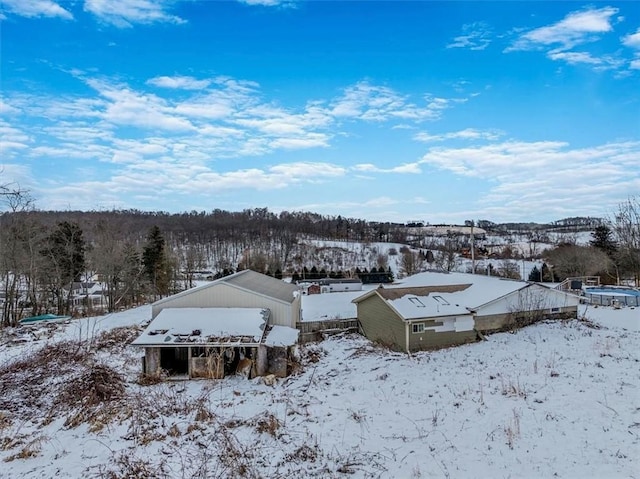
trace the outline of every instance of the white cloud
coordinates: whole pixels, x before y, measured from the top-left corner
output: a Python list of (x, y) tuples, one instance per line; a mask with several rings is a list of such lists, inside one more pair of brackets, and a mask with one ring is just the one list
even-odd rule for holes
[(635, 54), (635, 58), (629, 62), (629, 68), (633, 70), (640, 70), (640, 28), (638, 28), (636, 32), (623, 37), (622, 42), (625, 46), (636, 50)]
[(84, 10), (96, 16), (101, 20), (120, 28), (124, 28), (131, 27), (135, 24), (169, 23), (180, 24), (186, 23), (186, 20), (174, 15), (169, 14), (166, 10), (175, 2), (167, 0), (85, 0)]
[(71, 20), (74, 18), (72, 14), (57, 3), (50, 0), (2, 0), (2, 7), (6, 8), (8, 12), (21, 16), (33, 18), (36, 17), (59, 17), (64, 19)]
[(381, 168), (373, 164), (369, 163), (359, 164), (354, 166), (353, 170), (360, 172), (381, 173), (415, 174), (422, 173), (418, 163), (408, 163), (400, 165), (395, 167), (389, 168)]
[(595, 57), (587, 52), (564, 51), (558, 50), (552, 50), (547, 53), (548, 58), (555, 61), (563, 61), (571, 65), (585, 64), (593, 66), (595, 70), (601, 70), (616, 69), (620, 67), (625, 63), (623, 60), (606, 55), (599, 57)]
[(565, 50), (570, 49), (577, 45), (598, 39), (598, 35), (612, 31), (611, 18), (618, 12), (618, 8), (608, 7), (594, 8), (573, 12), (569, 14), (562, 20), (554, 24), (528, 31), (519, 37), (509, 50), (522, 50), (535, 49), (540, 47), (558, 44)]
[(166, 76), (160, 76), (148, 80), (146, 83), (157, 87), (178, 89), (193, 90), (199, 90), (207, 88), (211, 84), (211, 80), (198, 80), (189, 76), (176, 76), (172, 77)]
[(594, 205), (594, 211), (602, 211), (615, 206), (615, 199), (637, 193), (640, 182), (635, 165), (640, 164), (640, 142), (634, 141), (608, 144), (587, 148), (573, 149), (565, 142), (529, 142), (508, 141), (502, 143), (473, 148), (431, 148), (420, 161), (422, 165), (452, 172), (456, 175), (490, 181), (493, 186), (484, 194), (477, 197), (478, 211), (483, 217), (505, 218), (526, 216), (531, 204), (535, 204), (537, 209), (549, 208), (548, 216), (560, 215), (564, 204)]
[[(390, 128), (397, 122), (415, 125), (426, 119), (433, 119), (462, 100), (424, 95), (418, 105), (389, 87), (373, 86), (364, 81), (351, 86), (335, 99), (318, 99), (286, 108), (267, 98), (257, 83), (225, 77), (207, 79), (208, 85), (198, 84), (202, 80), (189, 76), (156, 77), (140, 87), (78, 71), (68, 71), (72, 76), (90, 87), (89, 94), (59, 97), (47, 95), (4, 94), (0, 107), (12, 114), (12, 132), (0, 130), (5, 142), (3, 149), (9, 159), (20, 155), (26, 162), (76, 162), (66, 173), (48, 175), (47, 187), (39, 192), (47, 207), (67, 208), (71, 197), (75, 208), (116, 207), (126, 198), (140, 207), (154, 208), (166, 202), (167, 195), (189, 195), (195, 191), (200, 199), (215, 195), (229, 195), (246, 188), (265, 192), (332, 181), (361, 172), (375, 174), (419, 174), (422, 167), (417, 163), (408, 163), (386, 168), (365, 165), (353, 168), (319, 161), (291, 161), (267, 167), (253, 157), (281, 152), (291, 156), (297, 150), (330, 147), (333, 139), (351, 132), (351, 127), (364, 123), (376, 122)], [(342, 130), (342, 121), (349, 122), (348, 129)]]
[[(600, 8), (590, 8), (570, 13), (562, 20), (554, 24), (531, 30), (521, 34), (518, 38), (505, 52), (521, 50), (545, 50), (548, 58), (555, 61), (562, 61), (572, 65), (588, 65), (597, 70), (620, 69), (625, 63), (618, 52), (609, 55), (595, 54), (591, 52), (574, 50), (575, 47), (597, 41), (605, 34), (613, 31), (613, 22), (622, 21), (622, 17), (615, 17), (619, 9), (608, 6)], [(623, 41), (635, 42), (632, 34), (628, 41), (626, 36)]]
[(273, 141), (269, 142), (269, 146), (276, 149), (280, 148), (285, 149), (302, 149), (318, 147), (325, 147), (329, 146), (329, 136), (321, 133), (307, 133), (304, 137), (298, 138), (279, 138)]
[(29, 145), (32, 141), (29, 135), (20, 129), (13, 126), (2, 120), (0, 120), (0, 158), (4, 157), (5, 158), (12, 157), (15, 150), (23, 150), (29, 147)]
[(443, 110), (450, 108), (453, 103), (465, 101), (464, 99), (449, 99), (425, 96), (425, 106), (420, 106), (408, 101), (407, 97), (399, 94), (389, 87), (371, 85), (367, 80), (346, 88), (343, 95), (332, 102), (330, 112), (335, 117), (342, 118), (381, 122), (396, 119), (409, 119), (418, 121), (439, 119)]
[(242, 3), (253, 6), (264, 6), (268, 7), (279, 6), (294, 6), (297, 0), (237, 0)]
[(125, 86), (112, 85), (104, 81), (89, 79), (86, 83), (96, 90), (107, 102), (106, 107), (100, 114), (105, 121), (115, 125), (127, 125), (147, 129), (159, 129), (171, 131), (186, 131), (195, 129), (190, 121), (176, 113), (174, 108), (165, 100), (152, 94), (142, 94), (134, 91)]
[(635, 33), (627, 35), (622, 39), (622, 43), (626, 46), (631, 48), (638, 49), (640, 50), (640, 28), (638, 28), (638, 29)]
[(419, 132), (414, 137), (415, 140), (423, 142), (436, 142), (459, 139), (464, 140), (496, 140), (503, 136), (503, 132), (496, 130), (479, 130), (471, 128), (467, 128), (467, 129), (440, 134), (430, 134), (426, 132)]
[(485, 22), (475, 22), (474, 23), (462, 25), (462, 35), (455, 37), (451, 43), (447, 45), (447, 48), (466, 48), (472, 50), (484, 50), (491, 42), (491, 29)]
[(9, 115), (16, 114), (20, 112), (20, 109), (16, 108), (9, 104), (2, 98), (0, 98), (0, 115)]

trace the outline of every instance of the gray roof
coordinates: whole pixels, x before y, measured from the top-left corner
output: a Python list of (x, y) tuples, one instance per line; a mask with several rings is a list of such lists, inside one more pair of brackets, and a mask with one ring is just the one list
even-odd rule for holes
[(298, 287), (290, 284), (278, 279), (250, 270), (244, 270), (235, 274), (221, 278), (215, 282), (224, 282), (231, 285), (277, 299), (291, 304), (295, 298), (295, 294), (298, 290)]
[(219, 284), (225, 283), (241, 289), (265, 296), (287, 303), (292, 304), (299, 289), (298, 287), (277, 279), (251, 270), (244, 270), (233, 274), (199, 286), (181, 292), (174, 295), (163, 298), (153, 303), (154, 306), (169, 302), (178, 297), (190, 295), (200, 290), (209, 288)]

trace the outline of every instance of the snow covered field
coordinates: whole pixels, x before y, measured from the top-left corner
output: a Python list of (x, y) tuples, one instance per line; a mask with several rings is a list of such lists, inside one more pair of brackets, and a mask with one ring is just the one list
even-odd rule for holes
[[(385, 350), (356, 335), (335, 337), (300, 348), (300, 366), (295, 374), (268, 387), (263, 381), (231, 377), (218, 381), (188, 381), (138, 385), (141, 352), (113, 340), (136, 332), (111, 328), (142, 324), (150, 318), (149, 306), (104, 317), (75, 321), (37, 340), (8, 345), (6, 333), (0, 340), (0, 478), (87, 477), (225, 477), (538, 478), (627, 478), (640, 477), (640, 309), (589, 308), (583, 312), (590, 321), (544, 322), (513, 333), (493, 334), (484, 342), (410, 356)], [(116, 393), (96, 396), (86, 379), (99, 370)], [(80, 340), (80, 350), (58, 346), (62, 340)], [(41, 347), (63, 352), (42, 359)], [(119, 377), (111, 377), (102, 366), (112, 369)]]

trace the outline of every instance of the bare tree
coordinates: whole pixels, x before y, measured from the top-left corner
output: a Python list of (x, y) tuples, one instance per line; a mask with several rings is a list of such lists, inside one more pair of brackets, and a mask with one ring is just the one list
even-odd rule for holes
[(418, 252), (412, 251), (407, 248), (402, 251), (402, 256), (401, 260), (400, 265), (402, 271), (406, 276), (410, 276), (419, 272), (423, 270), (424, 260)]
[(562, 279), (569, 277), (587, 276), (594, 275), (599, 272), (608, 271), (613, 264), (607, 254), (600, 250), (591, 246), (563, 245), (545, 253), (547, 257), (547, 262), (551, 264), (555, 273)]
[(636, 286), (640, 286), (640, 196), (632, 196), (626, 201), (619, 204), (612, 224), (618, 243), (618, 251), (616, 256), (624, 273), (630, 276), (634, 279)]
[(2, 315), (0, 324), (6, 326), (16, 325), (22, 315), (22, 311), (28, 303), (28, 291), (31, 279), (29, 275), (35, 262), (35, 252), (32, 247), (33, 240), (36, 236), (31, 229), (32, 225), (31, 219), (27, 213), (33, 209), (33, 200), (28, 191), (22, 189), (16, 184), (2, 184), (0, 188), (0, 238), (0, 281), (4, 295), (4, 300), (2, 304)]

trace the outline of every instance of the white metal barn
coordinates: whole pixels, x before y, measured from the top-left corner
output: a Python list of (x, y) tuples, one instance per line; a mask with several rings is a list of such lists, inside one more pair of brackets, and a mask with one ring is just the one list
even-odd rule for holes
[(152, 319), (157, 317), (164, 308), (268, 308), (271, 313), (269, 323), (273, 325), (285, 326), (295, 328), (296, 323), (300, 321), (301, 299), (298, 287), (272, 277), (250, 270), (244, 270), (234, 274), (160, 300), (152, 304)]

